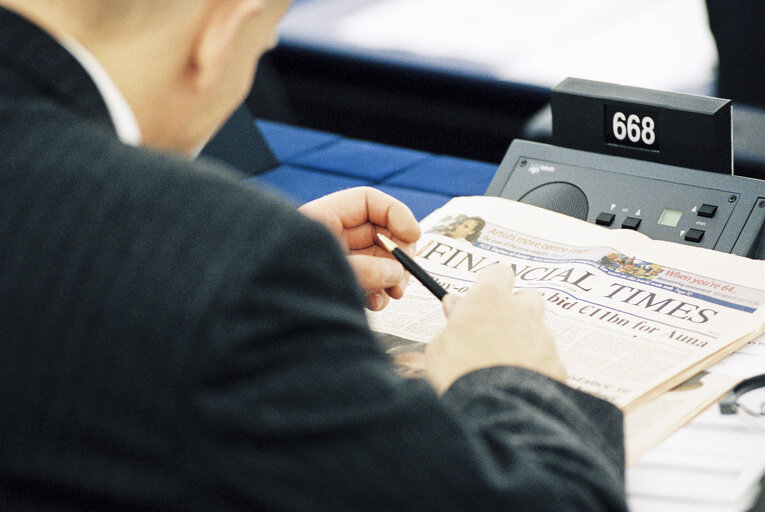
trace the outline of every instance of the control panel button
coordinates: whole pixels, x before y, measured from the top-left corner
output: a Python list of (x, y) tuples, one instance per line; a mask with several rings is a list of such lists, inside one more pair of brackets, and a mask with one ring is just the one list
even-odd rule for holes
[(704, 204), (697, 210), (697, 215), (701, 217), (711, 218), (715, 216), (717, 209), (717, 205)]
[(642, 219), (635, 217), (627, 217), (623, 222), (621, 227), (624, 229), (628, 229), (637, 230), (640, 225)]
[(688, 231), (685, 236), (685, 240), (692, 242), (699, 243), (702, 239), (704, 235), (705, 231), (693, 228)]
[(615, 214), (605, 212), (601, 212), (596, 219), (596, 224), (604, 226), (610, 226), (613, 222), (615, 218)]

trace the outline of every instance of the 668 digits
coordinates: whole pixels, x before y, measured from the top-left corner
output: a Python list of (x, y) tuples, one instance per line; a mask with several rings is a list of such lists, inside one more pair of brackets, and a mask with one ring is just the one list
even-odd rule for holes
[(625, 141), (626, 138), (633, 143), (642, 143), (648, 146), (652, 146), (656, 141), (655, 122), (652, 117), (647, 115), (643, 117), (633, 114), (628, 115), (620, 111), (616, 111), (613, 116), (612, 123), (613, 136), (619, 141)]

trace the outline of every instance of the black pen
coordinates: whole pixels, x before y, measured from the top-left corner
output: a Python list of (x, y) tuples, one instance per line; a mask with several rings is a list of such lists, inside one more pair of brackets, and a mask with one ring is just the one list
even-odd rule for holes
[(440, 300), (447, 294), (447, 291), (432, 277), (391, 240), (387, 237), (377, 232), (377, 237), (385, 249), (391, 253), (403, 266), (408, 271), (424, 286)]

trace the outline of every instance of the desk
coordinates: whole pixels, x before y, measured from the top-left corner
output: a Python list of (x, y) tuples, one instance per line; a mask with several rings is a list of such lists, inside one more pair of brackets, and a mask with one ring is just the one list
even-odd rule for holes
[(496, 165), (346, 138), (337, 135), (260, 120), (257, 124), (280, 164), (276, 168), (250, 178), (248, 182), (275, 189), (300, 204), (341, 189), (365, 185), (373, 186), (399, 199), (411, 208), (418, 220), (457, 195), (483, 195), (496, 170)]
[[(275, 189), (300, 204), (337, 190), (358, 185), (370, 185), (385, 191), (405, 202), (420, 219), (456, 195), (483, 195), (496, 170), (496, 165), (344, 138), (337, 135), (265, 121), (256, 122), (279, 163), (275, 168), (247, 179), (248, 183)], [(752, 427), (740, 417), (722, 417), (714, 406), (648, 453), (627, 470), (627, 488), (632, 512), (744, 512), (751, 501), (758, 476), (765, 468), (765, 423)], [(765, 349), (740, 356), (765, 359)], [(758, 341), (765, 347), (765, 336)]]

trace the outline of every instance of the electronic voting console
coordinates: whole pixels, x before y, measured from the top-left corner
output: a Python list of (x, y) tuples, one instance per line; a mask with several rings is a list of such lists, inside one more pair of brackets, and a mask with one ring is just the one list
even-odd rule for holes
[(553, 144), (516, 140), (512, 143), (486, 193), (532, 204), (611, 228), (634, 229), (652, 238), (712, 249), (765, 260), (765, 181), (733, 175), (731, 100), (694, 95), (673, 93), (567, 78), (552, 90)]

